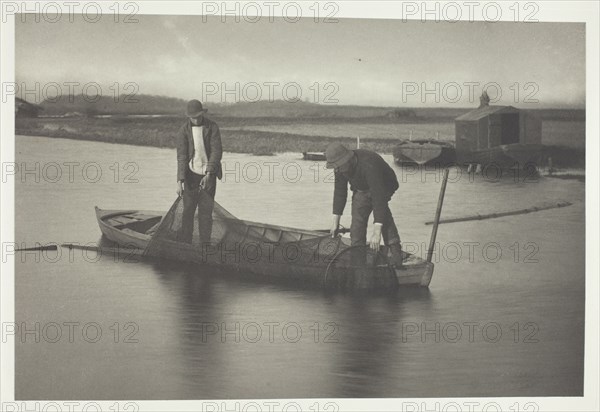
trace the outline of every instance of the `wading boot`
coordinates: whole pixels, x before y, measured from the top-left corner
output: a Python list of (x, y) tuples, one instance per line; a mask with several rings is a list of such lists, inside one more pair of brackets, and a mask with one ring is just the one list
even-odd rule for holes
[(394, 243), (396, 244), (389, 245), (390, 253), (391, 251), (390, 265), (396, 269), (402, 269), (403, 263), (403, 255), (401, 245), (400, 243)]

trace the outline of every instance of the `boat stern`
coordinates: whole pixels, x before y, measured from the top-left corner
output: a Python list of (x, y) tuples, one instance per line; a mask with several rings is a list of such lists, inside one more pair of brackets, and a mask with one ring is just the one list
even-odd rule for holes
[(414, 264), (405, 264), (400, 268), (393, 268), (399, 287), (408, 286), (415, 286), (428, 287), (431, 281), (434, 269), (434, 264), (426, 261), (422, 261)]

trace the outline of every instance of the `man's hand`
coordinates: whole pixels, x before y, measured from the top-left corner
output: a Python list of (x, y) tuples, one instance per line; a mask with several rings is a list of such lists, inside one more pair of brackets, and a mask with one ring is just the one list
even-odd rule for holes
[(211, 174), (206, 174), (201, 180), (199, 184), (199, 187), (204, 190), (209, 190), (214, 186), (216, 177)]
[(335, 238), (337, 236), (339, 228), (340, 219), (340, 215), (333, 215), (333, 219), (332, 226), (330, 230), (330, 234), (332, 238)]
[(370, 247), (373, 251), (378, 252), (380, 248), (382, 225), (377, 223), (374, 226), (373, 233), (370, 242)]
[(204, 175), (200, 181), (199, 184), (199, 188), (204, 190), (205, 188), (206, 183), (208, 179), (208, 175)]
[(184, 182), (182, 181), (178, 181), (177, 183), (177, 187), (176, 192), (179, 197), (182, 197), (184, 189)]

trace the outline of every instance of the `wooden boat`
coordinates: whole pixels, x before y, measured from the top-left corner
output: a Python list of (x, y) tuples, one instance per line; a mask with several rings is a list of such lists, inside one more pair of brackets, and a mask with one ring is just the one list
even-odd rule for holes
[(326, 160), (325, 153), (321, 152), (303, 152), (303, 159), (305, 160), (318, 161), (324, 161)]
[(427, 165), (434, 165), (443, 167), (447, 166), (455, 161), (455, 151), (452, 143), (429, 139), (421, 139), (419, 140), (403, 141), (396, 146), (393, 152), (394, 162), (399, 165), (416, 165), (420, 166)]
[[(338, 237), (333, 239), (328, 235), (318, 231), (305, 230), (239, 220), (246, 236), (261, 239), (265, 242), (251, 242), (237, 241), (234, 253), (231, 244), (224, 250), (220, 246), (220, 238), (213, 238), (210, 245), (200, 246), (168, 239), (153, 239), (153, 232), (160, 223), (164, 213), (149, 211), (123, 210), (103, 210), (96, 207), (96, 216), (100, 229), (105, 237), (127, 250), (137, 251), (146, 255), (181, 261), (197, 263), (199, 270), (214, 265), (243, 274), (250, 274), (267, 279), (281, 279), (298, 281), (304, 284), (321, 287), (333, 287), (353, 289), (388, 289), (403, 286), (429, 286), (435, 265), (412, 254), (404, 253), (404, 263), (402, 269), (395, 269), (386, 263), (386, 247), (382, 248), (375, 261), (359, 265), (352, 264), (352, 256), (358, 249), (349, 246), (349, 239)], [(311, 256), (281, 258), (284, 253), (289, 254), (289, 250), (309, 250), (315, 253)], [(152, 240), (158, 242), (158, 248), (149, 247)], [(222, 239), (228, 234), (220, 234)]]

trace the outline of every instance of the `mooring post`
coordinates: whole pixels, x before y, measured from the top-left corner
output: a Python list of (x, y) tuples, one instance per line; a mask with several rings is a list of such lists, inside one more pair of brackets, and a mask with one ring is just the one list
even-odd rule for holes
[(357, 149), (360, 149), (360, 136), (357, 136)]
[(427, 261), (431, 262), (436, 240), (437, 232), (438, 227), (441, 214), (446, 187), (447, 182), (449, 173), (449, 168), (445, 168), (443, 176), (443, 179), (440, 191), (435, 217), (431, 235), (429, 247), (427, 254)]

